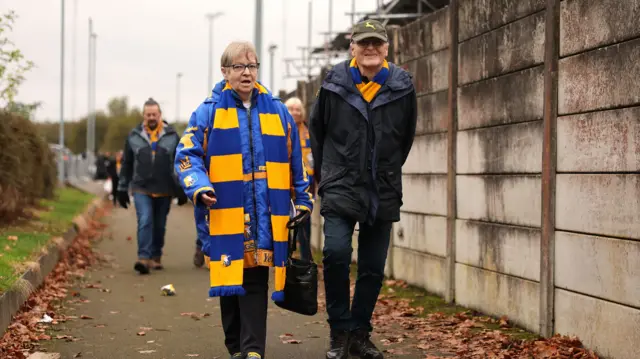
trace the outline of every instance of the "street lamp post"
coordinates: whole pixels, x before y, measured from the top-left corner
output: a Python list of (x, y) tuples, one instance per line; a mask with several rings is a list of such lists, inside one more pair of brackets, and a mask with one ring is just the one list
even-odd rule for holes
[(60, 59), (60, 113), (59, 136), (59, 143), (60, 147), (58, 169), (58, 176), (59, 184), (63, 184), (65, 176), (64, 173), (65, 172), (64, 159), (64, 92), (64, 70), (65, 36), (65, 0), (61, 0), (61, 36)]
[(275, 50), (277, 49), (277, 45), (275, 44), (271, 44), (268, 49), (270, 56), (270, 85), (271, 89), (275, 94), (276, 90), (275, 86), (274, 67), (274, 60)]
[(207, 93), (211, 92), (213, 88), (213, 57), (212, 59), (213, 53), (213, 23), (214, 19), (218, 17), (223, 15), (223, 12), (218, 12), (214, 13), (210, 13), (205, 16), (209, 22), (209, 40), (208, 63), (208, 84)]
[(256, 0), (255, 26), (254, 39), (254, 46), (255, 44), (257, 58), (259, 59), (261, 58), (262, 40), (262, 16), (263, 18), (262, 10), (263, 6), (262, 5), (262, 0)]
[(176, 110), (175, 121), (178, 122), (180, 121), (180, 80), (183, 75), (180, 71), (176, 75)]

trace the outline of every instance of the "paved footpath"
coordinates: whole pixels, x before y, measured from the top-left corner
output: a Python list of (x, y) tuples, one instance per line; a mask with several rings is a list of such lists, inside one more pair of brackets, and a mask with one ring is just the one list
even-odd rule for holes
[[(72, 289), (65, 305), (64, 314), (77, 317), (88, 316), (93, 319), (75, 319), (54, 327), (56, 331), (52, 336), (67, 335), (80, 340), (74, 341), (54, 340), (44, 345), (48, 352), (61, 353), (61, 358), (194, 358), (229, 358), (224, 346), (219, 310), (218, 298), (208, 298), (208, 270), (196, 269), (192, 264), (195, 234), (192, 207), (188, 205), (178, 207), (173, 205), (168, 220), (163, 271), (156, 271), (148, 276), (139, 276), (133, 270), (133, 264), (136, 258), (136, 222), (135, 209), (114, 209), (108, 219), (109, 229), (96, 249), (111, 259), (110, 263), (88, 272), (80, 283)], [(328, 343), (328, 331), (325, 312), (321, 312), (314, 317), (307, 317), (283, 311), (271, 303), (268, 318), (267, 358), (323, 359)], [(162, 296), (160, 288), (168, 284), (173, 284), (178, 295), (172, 297)], [(284, 344), (282, 340), (299, 339), (300, 344)], [(293, 335), (281, 340), (283, 334)], [(91, 288), (90, 284), (98, 284), (98, 288)]]

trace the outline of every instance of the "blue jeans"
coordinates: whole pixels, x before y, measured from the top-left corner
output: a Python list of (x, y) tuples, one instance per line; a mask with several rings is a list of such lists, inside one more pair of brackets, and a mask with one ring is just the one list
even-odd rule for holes
[(297, 236), (296, 241), (298, 242), (299, 248), (300, 258), (304, 260), (310, 260), (311, 250), (311, 246), (310, 242), (311, 238), (311, 218), (305, 222), (304, 222), (297, 232)]
[(158, 258), (162, 256), (162, 251), (164, 244), (164, 240), (166, 229), (167, 216), (171, 206), (171, 197), (152, 197), (148, 195), (134, 192), (134, 201), (138, 222), (137, 241), (138, 239), (138, 258), (145, 259)]
[(327, 307), (329, 325), (332, 330), (354, 330), (358, 329), (372, 331), (371, 319), (383, 281), (385, 264), (389, 246), (392, 222), (376, 220), (373, 225), (361, 224), (358, 239), (358, 260), (357, 277), (353, 302), (350, 307), (350, 269), (352, 250), (352, 236), (356, 221), (329, 213), (324, 216), (324, 228), (325, 240), (323, 252), (324, 276)]

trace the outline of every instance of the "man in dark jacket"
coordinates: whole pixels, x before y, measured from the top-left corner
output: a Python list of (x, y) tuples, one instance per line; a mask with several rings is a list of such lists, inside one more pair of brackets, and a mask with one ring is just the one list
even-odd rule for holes
[[(385, 60), (388, 53), (388, 38), (384, 26), (378, 21), (368, 20), (354, 26), (351, 39), (352, 59), (336, 65), (328, 74), (318, 94), (310, 122), (310, 132), (316, 177), (322, 202), (321, 214), (324, 218), (324, 273), (327, 307), (331, 332), (331, 347), (325, 358), (348, 358), (349, 353), (360, 358), (375, 359), (384, 357), (370, 340), (371, 319), (382, 283), (392, 224), (399, 220), (402, 201), (402, 185), (401, 170), (412, 146), (416, 124), (416, 96), (410, 74)], [(350, 307), (350, 288), (349, 269), (352, 251), (351, 239), (356, 223), (359, 223), (358, 254), (358, 272), (353, 303)]]
[(148, 274), (151, 269), (162, 269), (161, 259), (165, 233), (166, 221), (171, 205), (172, 197), (178, 197), (178, 204), (183, 206), (188, 200), (177, 182), (173, 167), (176, 150), (180, 137), (173, 127), (162, 120), (159, 104), (151, 98), (145, 102), (143, 110), (143, 123), (132, 130), (126, 139), (118, 185), (118, 201), (122, 207), (126, 209), (130, 203), (129, 194), (129, 188), (133, 193), (138, 223), (137, 237), (138, 243), (138, 260), (133, 268), (141, 274)]

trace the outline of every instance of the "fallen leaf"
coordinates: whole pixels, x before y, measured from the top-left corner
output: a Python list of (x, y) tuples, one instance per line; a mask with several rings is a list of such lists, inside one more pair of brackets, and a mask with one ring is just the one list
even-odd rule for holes
[(17, 241), (18, 239), (18, 237), (14, 235), (10, 235), (12, 236), (8, 236), (7, 239), (7, 240), (12, 241)]
[(155, 350), (143, 350), (138, 352), (141, 354), (149, 354), (154, 353), (157, 351)]
[(82, 357), (82, 353), (80, 352), (76, 353), (73, 357), (73, 358), (77, 358)]
[(110, 311), (110, 315), (111, 313), (112, 315), (114, 314), (118, 314), (121, 312), (117, 311)]
[(103, 324), (98, 324), (93, 327), (99, 328), (103, 328), (106, 326)]
[(138, 332), (137, 331), (137, 336), (145, 336), (146, 334), (146, 332), (142, 331)]
[(93, 317), (86, 315), (82, 315), (81, 314), (80, 319), (91, 320), (89, 319), (94, 319)]
[(144, 296), (140, 296), (139, 300), (140, 302), (144, 302), (145, 301)]
[(199, 357), (199, 354), (186, 354), (187, 357)]
[(127, 241), (131, 241), (132, 239), (131, 235), (130, 237), (129, 235), (126, 239)]
[(154, 328), (146, 327), (140, 327), (139, 330), (147, 332), (150, 331), (154, 330), (152, 329)]

